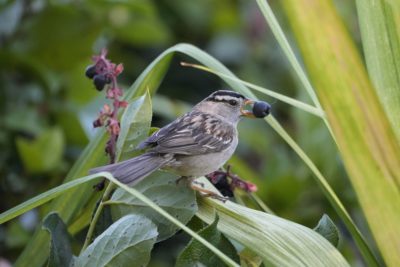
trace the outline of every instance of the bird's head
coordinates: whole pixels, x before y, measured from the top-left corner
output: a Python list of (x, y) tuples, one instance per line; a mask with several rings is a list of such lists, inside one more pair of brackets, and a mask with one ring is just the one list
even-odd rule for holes
[[(261, 117), (260, 112), (254, 113), (254, 108), (257, 103), (266, 103), (264, 102), (257, 102), (253, 100), (249, 99), (238, 93), (233, 91), (225, 90), (220, 90), (213, 93), (198, 104), (195, 108), (203, 112), (210, 113), (221, 116), (233, 123), (237, 123), (242, 116), (255, 118), (256, 117)], [(268, 107), (265, 107), (264, 113), (267, 115), (269, 112), (270, 107), (267, 103)], [(251, 111), (246, 108), (250, 106), (253, 110)]]

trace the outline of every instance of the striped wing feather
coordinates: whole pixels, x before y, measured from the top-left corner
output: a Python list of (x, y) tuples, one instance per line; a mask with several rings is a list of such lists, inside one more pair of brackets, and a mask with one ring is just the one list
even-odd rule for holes
[(161, 153), (170, 153), (186, 155), (195, 155), (219, 152), (225, 150), (232, 143), (235, 129), (234, 126), (210, 114), (196, 112), (192, 112), (181, 117), (169, 124), (159, 130), (138, 146), (139, 149), (144, 149), (148, 148), (151, 151)]

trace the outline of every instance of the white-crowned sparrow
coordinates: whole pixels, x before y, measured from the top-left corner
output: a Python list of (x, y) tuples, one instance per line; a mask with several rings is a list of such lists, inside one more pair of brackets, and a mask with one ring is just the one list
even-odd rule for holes
[[(229, 159), (234, 152), (238, 143), (238, 137), (237, 124), (242, 116), (254, 117), (252, 112), (245, 109), (246, 105), (254, 104), (253, 100), (246, 99), (243, 95), (232, 91), (222, 90), (213, 93), (195, 106), (192, 110), (160, 129), (140, 144), (137, 148), (147, 150), (144, 154), (125, 161), (92, 169), (91, 173), (106, 171), (111, 173), (120, 181), (127, 184), (134, 184), (158, 169), (165, 170), (184, 177), (199, 177), (217, 170)], [(265, 113), (269, 113), (269, 104), (266, 108)]]

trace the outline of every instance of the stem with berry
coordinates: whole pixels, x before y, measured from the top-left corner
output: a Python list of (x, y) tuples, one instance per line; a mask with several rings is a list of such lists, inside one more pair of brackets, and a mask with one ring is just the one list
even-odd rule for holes
[[(106, 98), (112, 100), (112, 106), (105, 104), (101, 110), (97, 119), (93, 123), (94, 128), (105, 126), (109, 134), (109, 138), (106, 144), (105, 151), (109, 158), (109, 164), (115, 163), (116, 157), (116, 146), (120, 130), (120, 124), (118, 119), (118, 115), (120, 108), (125, 108), (128, 103), (120, 99), (124, 93), (118, 85), (117, 78), (123, 71), (123, 64), (113, 64), (107, 57), (107, 50), (103, 49), (99, 55), (93, 56), (92, 61), (93, 59), (94, 64), (87, 67), (85, 74), (88, 78), (93, 80), (94, 85), (97, 90), (101, 91), (106, 87)], [(114, 188), (114, 186), (111, 182), (107, 187), (103, 195), (90, 223), (86, 239), (81, 251), (85, 250), (92, 240), (94, 229), (100, 215), (104, 207), (104, 202), (108, 200)], [(105, 180), (103, 180), (94, 187), (98, 190), (102, 190), (105, 185)]]

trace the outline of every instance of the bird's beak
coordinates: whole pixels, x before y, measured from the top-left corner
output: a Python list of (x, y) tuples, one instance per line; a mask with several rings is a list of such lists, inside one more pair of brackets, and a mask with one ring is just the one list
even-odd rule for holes
[(241, 111), (241, 115), (247, 117), (251, 118), (255, 118), (255, 117), (252, 111), (244, 109), (246, 108), (246, 106), (252, 105), (256, 102), (254, 100), (246, 99), (245, 99), (240, 111)]

